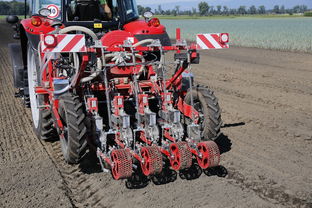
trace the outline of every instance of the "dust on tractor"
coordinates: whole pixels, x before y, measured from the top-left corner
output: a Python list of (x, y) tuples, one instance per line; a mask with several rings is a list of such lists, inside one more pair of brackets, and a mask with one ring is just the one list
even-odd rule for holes
[[(199, 63), (199, 50), (215, 48), (228, 48), (228, 33), (204, 34), (197, 35), (197, 42), (189, 45), (181, 37), (179, 28), (177, 29), (176, 42), (172, 45), (164, 27), (157, 18), (153, 18), (152, 13), (144, 13), (144, 20), (140, 20), (137, 10), (135, 0), (119, 0), (107, 1), (113, 16), (109, 18), (99, 11), (100, 6), (97, 1), (51, 1), (33, 0), (31, 6), (32, 13), (30, 18), (20, 21), (15, 17), (11, 16), (7, 18), (16, 30), (15, 38), (20, 38), (20, 43), (11, 44), (9, 48), (12, 55), (14, 83), (25, 103), (31, 108), (34, 130), (39, 138), (45, 140), (60, 139), (62, 150), (66, 163), (78, 163), (83, 157), (87, 150), (94, 151), (98, 158), (103, 171), (110, 171), (115, 180), (128, 178), (138, 171), (147, 176), (160, 174), (166, 167), (177, 171), (189, 169), (195, 161), (203, 169), (218, 166), (220, 161), (219, 147), (214, 141), (220, 133), (221, 117), (218, 101), (212, 90), (206, 87), (194, 84), (191, 66)], [(165, 59), (168, 52), (174, 53), (174, 59), (170, 62)], [(170, 65), (173, 70), (168, 70)]]

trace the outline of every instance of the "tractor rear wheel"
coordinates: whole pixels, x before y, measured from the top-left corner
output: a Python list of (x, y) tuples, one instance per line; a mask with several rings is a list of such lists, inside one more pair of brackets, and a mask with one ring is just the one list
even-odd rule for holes
[[(218, 100), (214, 94), (212, 90), (207, 87), (201, 86), (196, 86), (192, 88), (192, 91), (194, 108), (199, 112), (200, 116), (199, 122), (201, 130), (201, 134), (202, 140), (206, 141), (209, 140), (216, 140), (220, 133), (221, 125), (222, 125), (221, 114), (221, 110), (218, 103)], [(187, 93), (185, 98), (185, 102), (189, 105), (191, 105), (191, 96), (190, 89)], [(187, 125), (190, 122), (186, 122)]]
[(83, 110), (83, 106), (79, 99), (79, 97), (69, 93), (66, 93), (60, 97), (59, 106), (59, 114), (61, 118), (64, 128), (63, 133), (64, 137), (60, 139), (61, 141), (61, 146), (65, 161), (71, 164), (75, 164), (79, 162), (85, 153), (87, 146), (87, 129), (85, 124), (85, 120), (86, 116)]
[(39, 109), (39, 105), (43, 100), (43, 95), (40, 96), (35, 94), (35, 87), (40, 85), (40, 73), (39, 60), (38, 53), (32, 48), (30, 44), (28, 44), (27, 57), (27, 77), (28, 81), (29, 97), (31, 110), (33, 123), (33, 128), (35, 133), (39, 139), (46, 140), (51, 140), (57, 138), (56, 130), (53, 126), (53, 123), (51, 111), (48, 109)]

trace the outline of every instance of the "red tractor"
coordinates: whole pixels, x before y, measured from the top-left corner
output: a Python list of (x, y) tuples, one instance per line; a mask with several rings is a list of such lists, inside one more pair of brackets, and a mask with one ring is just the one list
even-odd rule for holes
[[(195, 160), (202, 169), (219, 166), (220, 156), (219, 147), (214, 141), (220, 133), (221, 117), (218, 102), (212, 90), (203, 86), (193, 84), (193, 76), (191, 72), (191, 65), (200, 63), (198, 49), (219, 48), (228, 48), (228, 33), (214, 34), (199, 34), (197, 44), (188, 45), (181, 39), (179, 28), (177, 32), (176, 43), (172, 45), (164, 27), (157, 18), (153, 18), (152, 13), (148, 12), (144, 14), (144, 20), (139, 19), (135, 0), (107, 0), (107, 6), (112, 10), (109, 16), (102, 11), (98, 1), (74, 0), (51, 1), (47, 0), (33, 0), (30, 6), (32, 13), (30, 18), (19, 21), (17, 17), (11, 16), (6, 19), (13, 25), (16, 31), (15, 37), (20, 39), (20, 43), (9, 45), (13, 63), (14, 84), (27, 105), (31, 107), (34, 129), (38, 137), (43, 140), (60, 139), (62, 150), (66, 163), (78, 163), (83, 157), (87, 149), (95, 151), (104, 172), (110, 169), (114, 179), (130, 178), (138, 170), (147, 176), (160, 174), (166, 166), (178, 171), (190, 168)], [(166, 61), (165, 54), (169, 51), (174, 51), (174, 59), (171, 63)], [(168, 64), (175, 65), (173, 75), (169, 77)]]

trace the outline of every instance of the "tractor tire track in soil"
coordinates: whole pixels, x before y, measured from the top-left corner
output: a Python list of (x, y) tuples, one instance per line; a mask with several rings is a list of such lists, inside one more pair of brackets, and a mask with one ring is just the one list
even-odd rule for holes
[(221, 163), (228, 171), (227, 177), (218, 177), (214, 171), (200, 171), (196, 169), (192, 172), (194, 180), (182, 174), (172, 172), (167, 184), (159, 185), (147, 180), (146, 186), (139, 189), (128, 189), (123, 181), (114, 181), (109, 173), (102, 173), (94, 154), (88, 153), (85, 159), (78, 165), (69, 165), (64, 162), (59, 142), (43, 142), (38, 140), (32, 132), (30, 111), (22, 106), (20, 99), (14, 98), (14, 90), (12, 86), (11, 68), (7, 53), (6, 45), (10, 40), (10, 32), (7, 25), (0, 23), (1, 38), (0, 43), (0, 190), (0, 207), (312, 207), (312, 108), (312, 55), (253, 49), (236, 48), (227, 50), (202, 52), (201, 64), (193, 67), (193, 72), (197, 81), (214, 89), (223, 110), (223, 133), (217, 142), (222, 145)]

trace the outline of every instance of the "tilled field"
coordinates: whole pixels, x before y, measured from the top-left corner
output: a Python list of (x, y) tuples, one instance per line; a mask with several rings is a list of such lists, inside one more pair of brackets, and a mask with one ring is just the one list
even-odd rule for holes
[(312, 64), (312, 55), (253, 49), (235, 48), (227, 50), (202, 52), (201, 64), (192, 68), (198, 82), (209, 86), (214, 89), (223, 110), (223, 133), (218, 141), (222, 146), (222, 164), (227, 170), (228, 174), (224, 177), (219, 177), (213, 173), (202, 172), (198, 170), (186, 175), (173, 172), (167, 174), (167, 183), (157, 185), (151, 181), (146, 181), (143, 187), (135, 189), (128, 189), (124, 181), (114, 181), (111, 175), (100, 171), (96, 158), (90, 155), (79, 165), (71, 166), (64, 163), (60, 149), (59, 142), (47, 143), (37, 140), (32, 130), (29, 109), (23, 108), (20, 99), (14, 98), (10, 64), (6, 45), (10, 40), (11, 30), (5, 25), (0, 23), (0, 164), (0, 207), (312, 207)]

